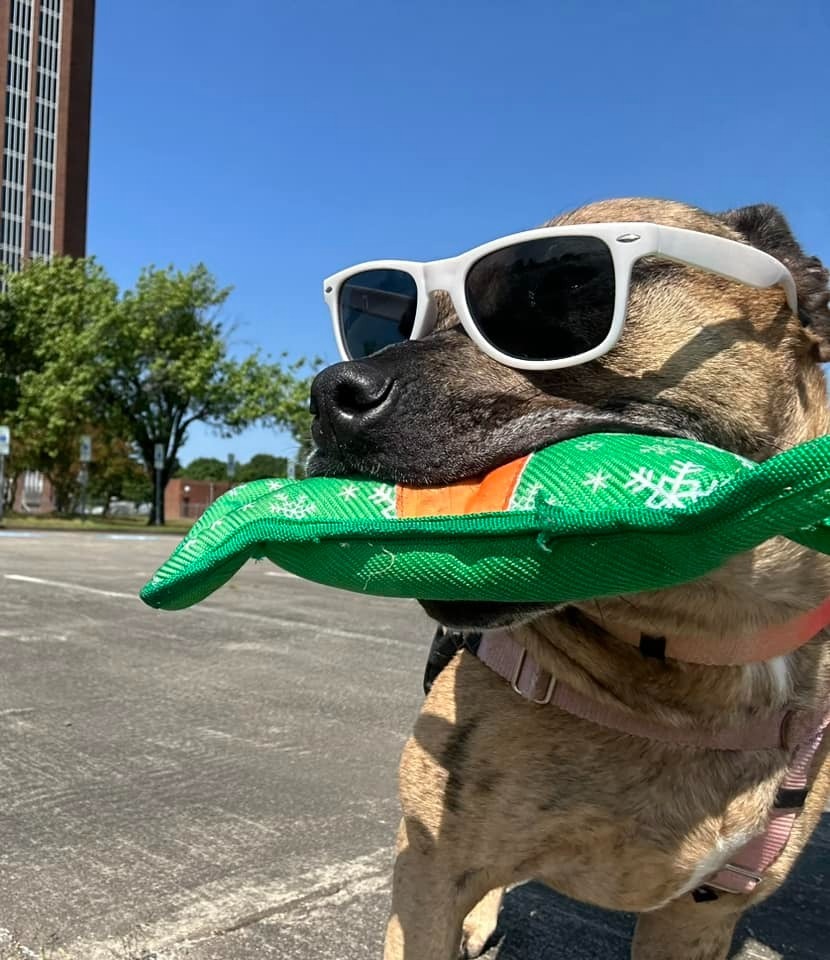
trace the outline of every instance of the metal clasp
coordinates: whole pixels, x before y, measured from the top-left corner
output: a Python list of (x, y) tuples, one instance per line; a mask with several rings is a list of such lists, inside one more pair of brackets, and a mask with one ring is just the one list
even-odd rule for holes
[(556, 678), (552, 673), (544, 695), (541, 699), (539, 699), (528, 696), (519, 688), (518, 683), (528, 655), (526, 649), (522, 648), (521, 653), (519, 657), (510, 682), (514, 692), (536, 704), (541, 705), (545, 705), (550, 703), (556, 686)]
[[(750, 881), (756, 886), (761, 883), (764, 878), (755, 871), (734, 864), (728, 863), (717, 872), (718, 874), (728, 871), (746, 880)], [(706, 885), (714, 889), (726, 892), (733, 893), (736, 891), (727, 886), (723, 886), (710, 879), (706, 881)]]

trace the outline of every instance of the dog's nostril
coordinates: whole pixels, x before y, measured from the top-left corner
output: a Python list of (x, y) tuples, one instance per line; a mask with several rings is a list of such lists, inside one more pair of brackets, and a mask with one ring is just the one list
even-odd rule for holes
[(367, 411), (381, 405), (388, 395), (392, 385), (392, 381), (382, 376), (366, 376), (364, 371), (360, 371), (359, 375), (341, 379), (334, 389), (334, 402), (338, 409), (345, 413), (359, 413)]
[(324, 370), (316, 377), (311, 389), (310, 410), (316, 419), (318, 431), (338, 433), (345, 430), (351, 433), (362, 430), (368, 423), (367, 418), (384, 407), (392, 392), (395, 381), (371, 364), (363, 361), (351, 361), (337, 364)]

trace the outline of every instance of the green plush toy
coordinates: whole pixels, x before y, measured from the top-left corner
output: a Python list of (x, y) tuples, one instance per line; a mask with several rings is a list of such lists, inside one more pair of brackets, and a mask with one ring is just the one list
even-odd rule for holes
[(266, 558), (300, 577), (361, 593), (435, 600), (480, 600), (508, 602), (564, 602), (665, 587), (697, 578), (773, 536), (782, 535), (827, 554), (830, 548), (830, 436), (810, 441), (759, 464), (697, 441), (617, 434), (601, 434), (565, 441), (499, 468), (480, 480), (438, 488), (398, 487), (366, 479), (312, 478), (300, 481), (260, 480), (232, 489), (208, 509), (140, 593), (153, 608), (180, 609), (198, 602), (229, 580), (249, 558)]
[(810, 441), (759, 464), (697, 441), (617, 434), (599, 434), (565, 441), (501, 467), (478, 481), (437, 488), (398, 487), (366, 479), (312, 478), (300, 481), (260, 480), (232, 489), (208, 509), (140, 593), (148, 605), (169, 610), (184, 608), (203, 599), (233, 576), (249, 558), (266, 558), (299, 577), (366, 594), (437, 600), (480, 600), (508, 602), (564, 602), (665, 587), (697, 578), (773, 536), (782, 535), (826, 554), (830, 548), (830, 436)]

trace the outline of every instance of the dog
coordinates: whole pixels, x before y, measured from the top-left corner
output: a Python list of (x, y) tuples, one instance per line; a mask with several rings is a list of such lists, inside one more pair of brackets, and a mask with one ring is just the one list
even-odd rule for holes
[[(632, 951), (635, 960), (724, 960), (739, 917), (781, 886), (817, 823), (830, 792), (828, 736), (810, 766), (810, 788), (783, 852), (750, 893), (717, 892), (704, 884), (747, 840), (763, 831), (790, 758), (785, 748), (712, 750), (632, 735), (523, 698), (471, 652), (463, 649), (435, 678), (400, 763), (400, 799), (402, 810), (384, 960), (448, 960), (479, 955), (495, 930), (503, 888), (532, 878), (578, 900), (639, 915)], [(549, 226), (646, 222), (727, 238), (763, 250), (787, 266), (795, 281), (799, 308), (794, 311), (779, 286), (762, 289), (674, 261), (648, 256), (633, 267), (624, 332), (611, 351), (580, 365), (543, 371), (515, 369), (487, 356), (462, 328), (449, 295), (437, 294), (438, 321), (428, 336), (391, 345), (359, 362), (339, 364), (320, 373), (312, 388), (315, 444), (309, 471), (329, 475), (361, 474), (412, 485), (442, 485), (469, 479), (564, 438), (608, 430), (699, 439), (757, 462), (830, 431), (830, 414), (821, 362), (829, 355), (828, 270), (802, 250), (779, 210), (763, 204), (712, 214), (678, 202), (637, 198), (596, 202), (556, 218)], [(719, 732), (785, 708), (820, 712), (830, 704), (830, 656), (826, 630), (788, 655), (755, 664), (712, 666), (650, 656), (620, 638), (626, 630), (652, 637), (725, 638), (784, 623), (830, 596), (830, 559), (780, 537), (745, 553), (698, 581), (653, 592), (557, 606), (421, 601), (426, 613), (443, 625), (464, 630), (506, 628), (546, 672), (585, 695), (650, 722)], [(351, 400), (369, 381), (372, 402), (361, 405)]]

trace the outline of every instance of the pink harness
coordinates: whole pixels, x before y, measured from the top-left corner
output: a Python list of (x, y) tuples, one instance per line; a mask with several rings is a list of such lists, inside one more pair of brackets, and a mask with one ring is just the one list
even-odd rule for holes
[[(641, 717), (625, 708), (602, 703), (577, 691), (548, 672), (504, 629), (484, 632), (477, 648), (471, 648), (481, 661), (510, 683), (514, 691), (537, 705), (552, 705), (582, 719), (631, 736), (703, 749), (730, 750), (782, 749), (791, 753), (790, 763), (779, 787), (765, 831), (742, 846), (732, 860), (704, 881), (702, 891), (695, 891), (696, 898), (705, 900), (712, 889), (741, 895), (751, 893), (784, 850), (806, 799), (813, 761), (830, 726), (830, 709), (817, 713), (782, 711), (743, 727), (714, 732), (693, 728), (679, 728)], [(788, 653), (807, 642), (830, 623), (830, 598), (817, 608), (781, 627), (765, 631), (758, 637), (764, 656), (759, 657), (751, 639), (722, 647), (659, 638), (668, 656), (689, 662), (723, 664), (754, 662)], [(634, 643), (633, 637), (619, 636), (615, 629), (613, 635)]]

